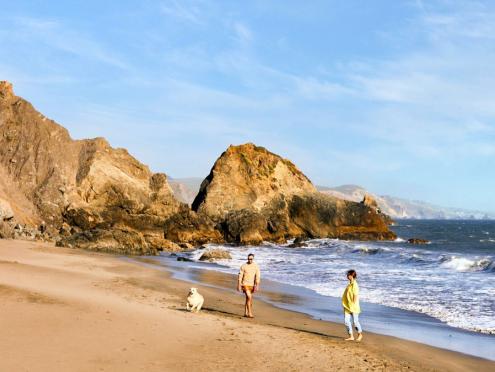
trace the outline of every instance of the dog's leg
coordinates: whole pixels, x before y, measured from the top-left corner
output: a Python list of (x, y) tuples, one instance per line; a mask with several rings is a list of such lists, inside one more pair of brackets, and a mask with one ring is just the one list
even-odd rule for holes
[(196, 308), (196, 312), (199, 312), (201, 309), (203, 305), (204, 301), (204, 300), (200, 302)]
[(188, 310), (190, 310), (190, 306), (189, 303), (186, 303), (186, 310), (190, 311)]

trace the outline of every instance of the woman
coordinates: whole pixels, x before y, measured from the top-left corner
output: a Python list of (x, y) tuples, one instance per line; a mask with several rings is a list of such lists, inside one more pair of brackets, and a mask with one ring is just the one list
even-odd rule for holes
[[(358, 333), (357, 342), (361, 341), (363, 337), (362, 334), (362, 330), (361, 326), (359, 322), (359, 313), (361, 312), (359, 302), (359, 289), (358, 284), (356, 280), (357, 274), (355, 270), (349, 270), (347, 273), (347, 279), (350, 281), (346, 288), (342, 297), (342, 304), (344, 308), (344, 318), (348, 333), (349, 337), (344, 340), (348, 341), (352, 341), (354, 340), (352, 324), (353, 323)], [(351, 317), (353, 322), (351, 324)]]

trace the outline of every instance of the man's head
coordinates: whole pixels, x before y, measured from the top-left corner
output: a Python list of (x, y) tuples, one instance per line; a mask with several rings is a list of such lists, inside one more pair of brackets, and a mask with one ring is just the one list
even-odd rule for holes
[(254, 260), (254, 254), (250, 253), (247, 258), (248, 263), (252, 263)]

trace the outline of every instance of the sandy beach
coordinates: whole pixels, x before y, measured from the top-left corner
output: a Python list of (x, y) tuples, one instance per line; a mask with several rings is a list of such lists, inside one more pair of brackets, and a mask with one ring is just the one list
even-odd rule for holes
[(462, 371), (495, 369), (494, 362), (387, 336), (368, 334), (361, 344), (344, 342), (345, 331), (343, 325), (315, 320), (303, 314), (279, 309), (259, 301), (255, 302), (256, 320), (242, 319), (243, 297), (230, 292), (199, 286), (199, 290), (205, 297), (205, 310), (196, 315), (185, 311), (185, 300), (190, 284), (170, 277), (168, 273), (123, 260), (114, 256), (55, 247), (51, 244), (9, 240), (0, 240), (0, 323), (2, 331), (0, 371), (102, 371), (255, 370), (290, 371), (313, 370), (423, 370)]

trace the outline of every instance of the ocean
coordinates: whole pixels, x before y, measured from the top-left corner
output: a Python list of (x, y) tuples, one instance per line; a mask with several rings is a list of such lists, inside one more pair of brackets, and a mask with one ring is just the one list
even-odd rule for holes
[[(486, 357), (495, 343), (495, 229), (495, 221), (419, 220), (399, 220), (392, 228), (398, 236), (398, 240), (387, 242), (344, 241), (333, 239), (316, 239), (307, 241), (307, 247), (289, 248), (290, 242), (281, 245), (266, 243), (258, 247), (208, 244), (205, 249), (222, 248), (231, 252), (232, 260), (221, 260), (214, 264), (197, 262), (185, 263), (191, 268), (213, 270), (235, 274), (250, 252), (255, 253), (255, 260), (260, 266), (263, 279), (289, 286), (304, 289), (306, 294), (306, 304), (300, 304), (296, 307), (286, 306), (324, 319), (335, 320), (341, 317), (340, 298), (347, 284), (346, 271), (352, 269), (357, 270), (363, 319), (369, 316), (368, 324), (374, 324), (374, 331), (425, 342), (427, 328), (431, 329), (433, 323), (422, 323), (425, 329), (413, 338), (411, 318), (424, 319), (413, 314), (423, 314), (443, 324), (452, 338), (451, 327), (458, 329), (463, 340), (461, 344), (452, 346), (441, 342), (433, 344), (466, 352), (472, 340), (468, 334), (486, 334), (492, 336), (479, 338), (485, 345), (486, 349), (480, 356)], [(379, 327), (395, 314), (399, 314), (406, 321), (401, 321), (405, 328), (392, 325), (389, 329)], [(429, 240), (430, 244), (418, 245), (406, 243), (408, 238), (421, 238)], [(204, 248), (184, 254), (194, 261), (198, 261)], [(312, 293), (327, 302), (316, 300)], [(162, 257), (170, 262), (176, 258)], [(445, 338), (441, 334), (433, 337)], [(403, 328), (401, 334), (396, 328)]]
[[(392, 242), (358, 242), (329, 239), (318, 239), (307, 241), (308, 247), (296, 248), (268, 243), (258, 247), (244, 247), (209, 245), (207, 247), (220, 247), (229, 251), (234, 259), (220, 261), (217, 270), (234, 273), (245, 260), (247, 253), (252, 251), (265, 277), (278, 282), (309, 288), (324, 296), (340, 297), (347, 283), (345, 272), (351, 268), (357, 271), (362, 301), (425, 313), (454, 327), (486, 333), (495, 333), (495, 221), (407, 220), (401, 220), (392, 227), (399, 238)], [(432, 243), (423, 245), (407, 244), (407, 239), (413, 237), (425, 238)], [(191, 259), (198, 260), (204, 250), (198, 250), (191, 254)]]

